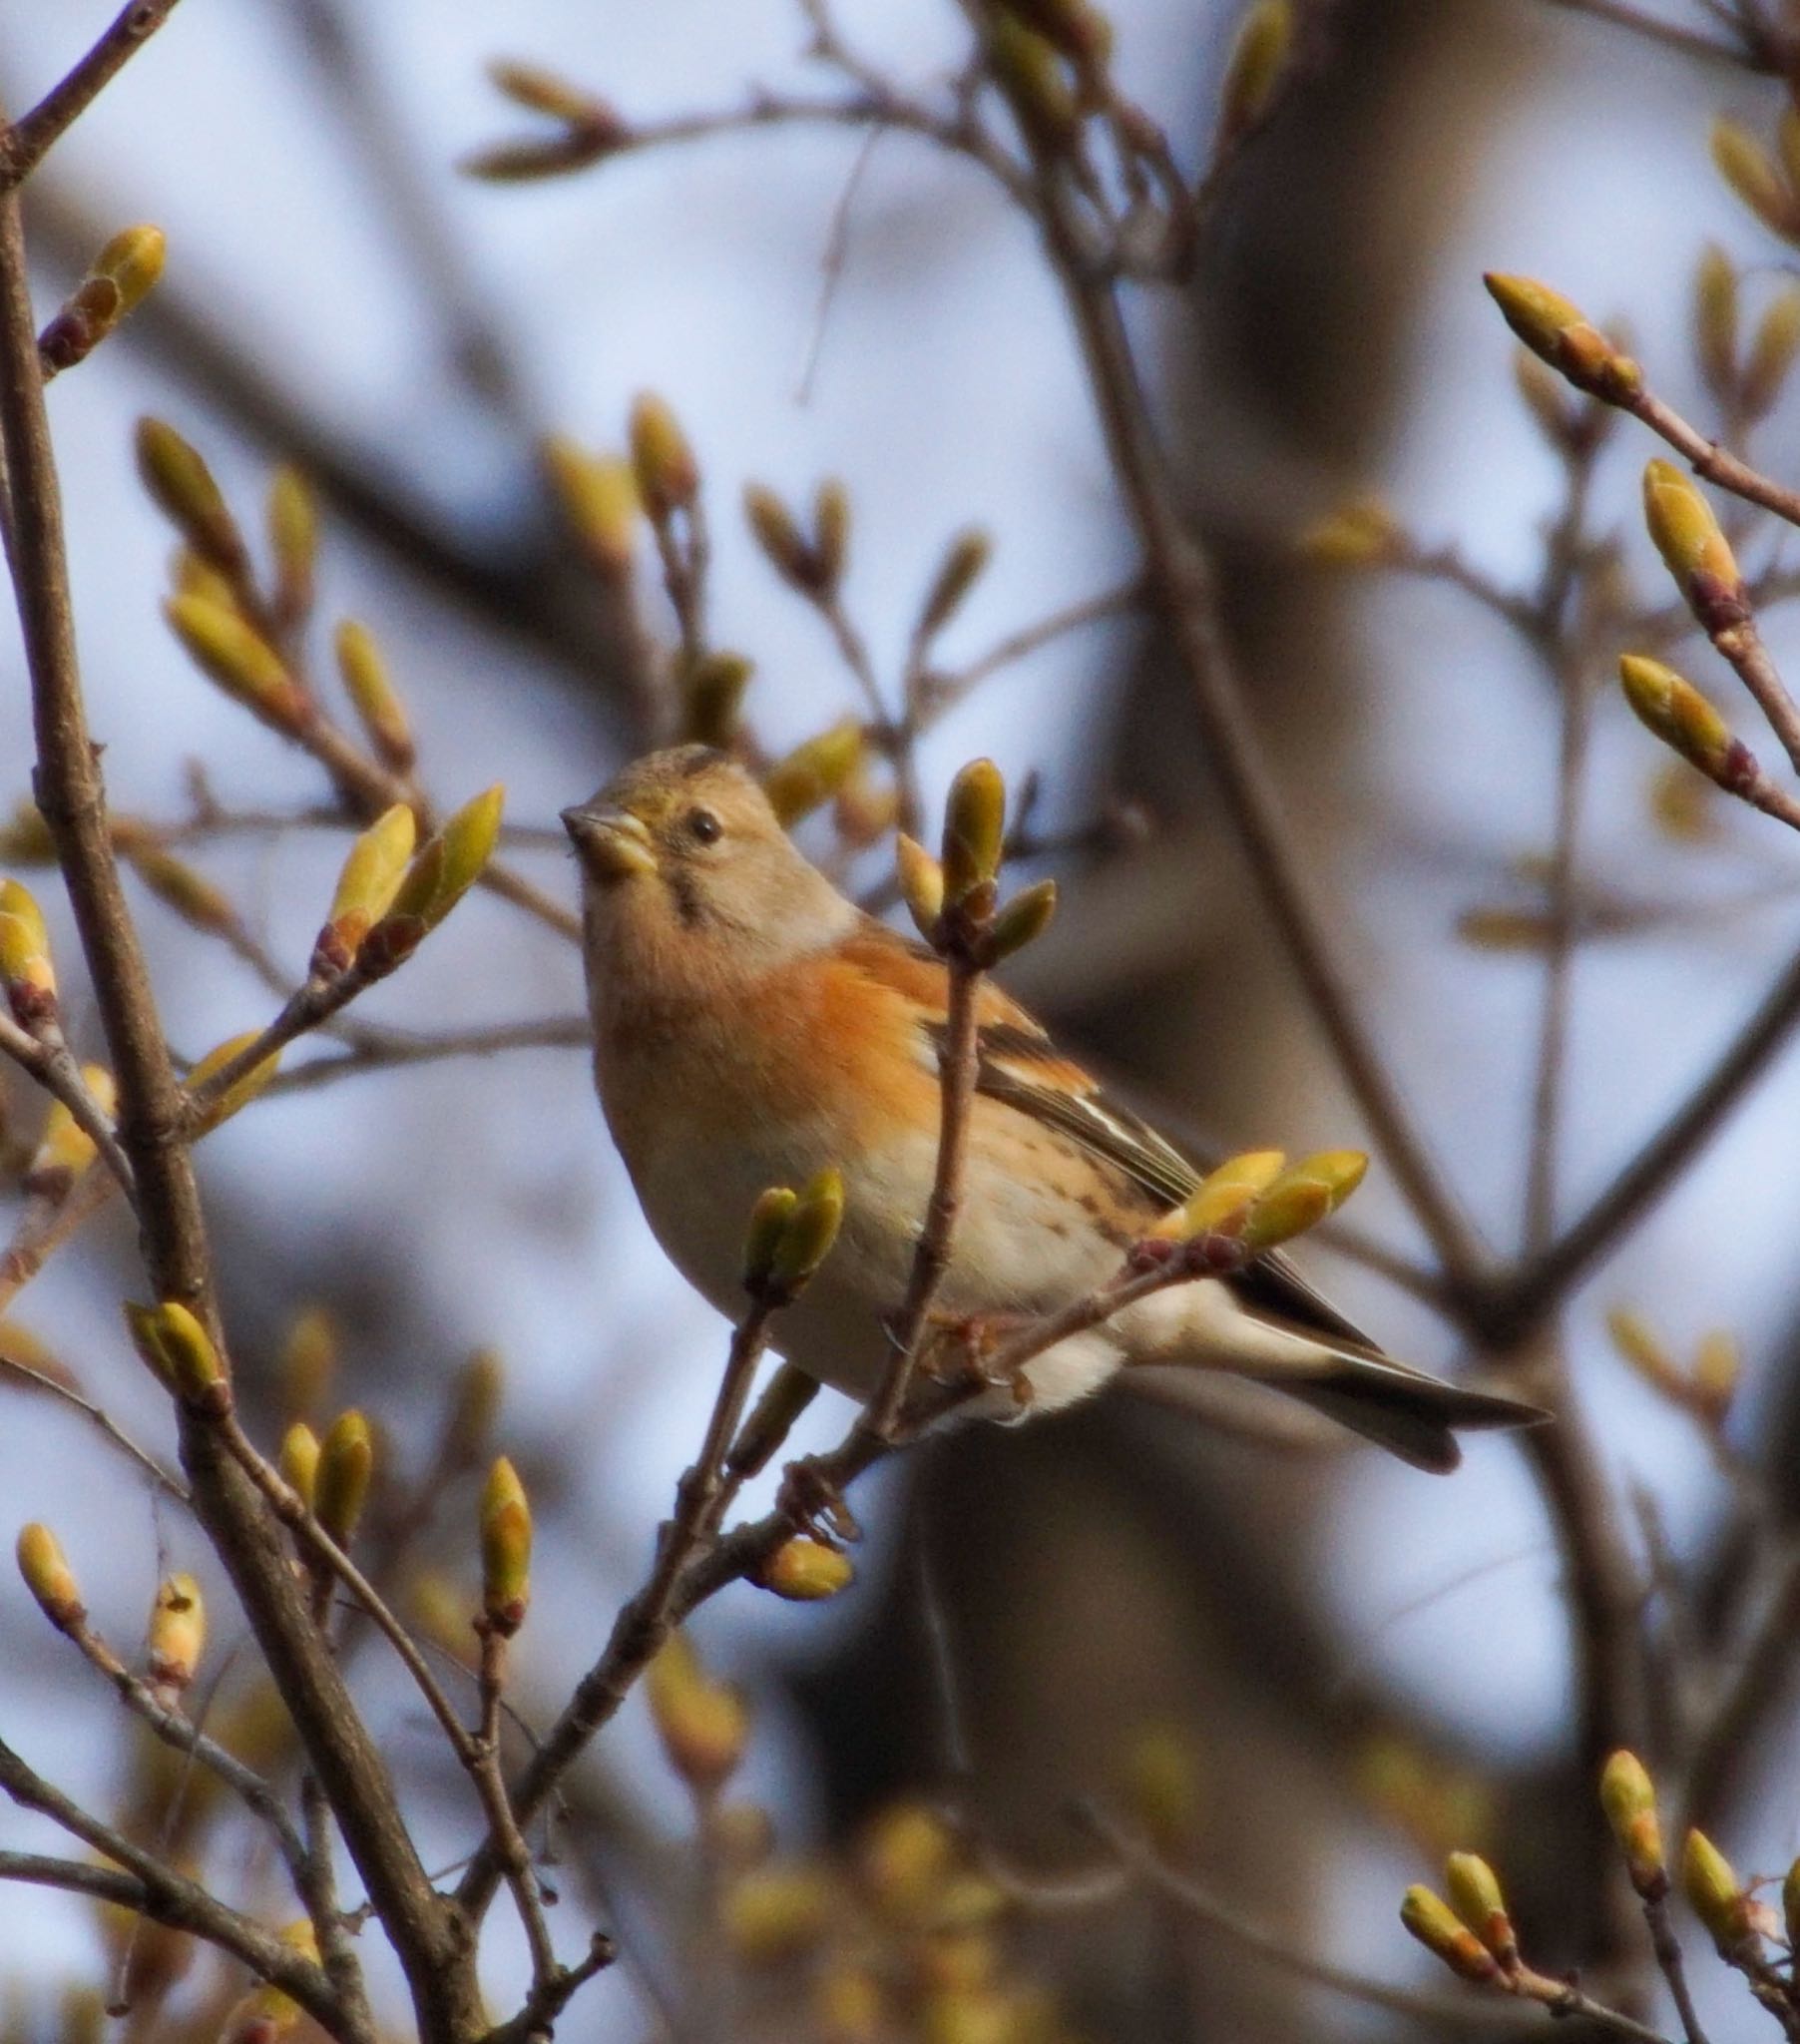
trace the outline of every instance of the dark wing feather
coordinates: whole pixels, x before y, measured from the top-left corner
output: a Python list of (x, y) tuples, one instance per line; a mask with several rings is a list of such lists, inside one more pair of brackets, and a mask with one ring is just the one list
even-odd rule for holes
[[(1090, 1154), (1121, 1172), (1160, 1214), (1183, 1203), (1200, 1183), (1205, 1171), (1137, 1116), (1111, 1099), (1097, 1082), (1062, 1056), (1045, 1033), (1021, 1014), (1020, 1019), (986, 1025), (980, 1031), (977, 1091), (1061, 1132)], [(1272, 1253), (1227, 1280), (1240, 1303), (1260, 1316), (1311, 1336), (1322, 1336), (1348, 1352), (1386, 1361), (1380, 1346), (1338, 1310), (1279, 1253)]]

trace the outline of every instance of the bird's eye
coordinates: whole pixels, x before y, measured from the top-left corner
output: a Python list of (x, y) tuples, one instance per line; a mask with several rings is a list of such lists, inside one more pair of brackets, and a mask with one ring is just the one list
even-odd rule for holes
[(690, 812), (686, 819), (687, 833), (699, 844), (712, 844), (722, 836), (723, 827), (717, 816), (708, 809), (696, 808)]

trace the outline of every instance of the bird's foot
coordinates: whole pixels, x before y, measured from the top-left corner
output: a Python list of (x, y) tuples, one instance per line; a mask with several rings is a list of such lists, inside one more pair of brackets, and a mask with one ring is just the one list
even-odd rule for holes
[(804, 1532), (833, 1546), (861, 1539), (861, 1528), (844, 1501), (841, 1489), (814, 1457), (801, 1457), (788, 1464), (783, 1473), (776, 1501), (777, 1510), (795, 1522)]
[(997, 1369), (994, 1359), (1010, 1337), (1030, 1322), (1030, 1315), (997, 1311), (971, 1314), (934, 1316), (920, 1349), (919, 1366), (922, 1373), (951, 1390), (975, 1391), (1003, 1387), (1009, 1389), (1021, 1408), (1032, 1403), (1032, 1388), (1024, 1372)]

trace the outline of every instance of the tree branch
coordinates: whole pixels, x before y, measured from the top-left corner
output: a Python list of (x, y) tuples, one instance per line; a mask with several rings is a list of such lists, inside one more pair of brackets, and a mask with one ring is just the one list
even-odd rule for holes
[(8, 130), (0, 144), (0, 195), (18, 189), (66, 131), (172, 13), (178, 0), (129, 0), (107, 31), (73, 70)]

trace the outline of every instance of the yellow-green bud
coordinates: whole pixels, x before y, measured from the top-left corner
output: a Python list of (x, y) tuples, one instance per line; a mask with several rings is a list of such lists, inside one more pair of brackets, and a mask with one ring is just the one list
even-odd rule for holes
[(921, 608), (917, 631), (921, 643), (937, 635), (957, 612), (992, 558), (993, 540), (983, 529), (971, 528), (954, 537), (938, 569)]
[(1697, 1347), (1691, 1383), (1692, 1401), (1700, 1414), (1710, 1425), (1719, 1426), (1726, 1418), (1741, 1375), (1741, 1356), (1737, 1341), (1729, 1330), (1715, 1329), (1705, 1334)]
[(392, 906), (414, 850), (417, 820), (408, 804), (396, 803), (356, 838), (341, 870), (327, 919), (316, 940), (310, 968), (315, 975), (334, 975), (348, 968), (354, 961), (363, 939)]
[(1439, 1895), (1421, 1884), (1407, 1888), (1400, 1911), (1403, 1926), (1457, 1974), (1473, 1982), (1486, 1983), (1496, 1980), (1500, 1969), (1494, 1956)]
[(287, 1428), (279, 1449), (278, 1466), (281, 1474), (309, 1511), (314, 1507), (317, 1474), (321, 1450), (319, 1440), (311, 1428), (303, 1422), (296, 1421)]
[(511, 60), (495, 60), (486, 67), (489, 78), (499, 91), (519, 106), (575, 126), (591, 119), (598, 105), (594, 98), (543, 67)]
[(181, 594), (165, 600), (164, 615), (194, 663), (224, 691), (271, 728), (289, 736), (304, 727), (312, 717), (312, 707), (277, 652), (236, 612), (203, 597)]
[(1192, 1840), (1200, 1802), (1193, 1742), (1167, 1722), (1140, 1726), (1127, 1745), (1121, 1770), (1123, 1794), (1133, 1816), (1160, 1854), (1169, 1858), (1181, 1852)]
[(1181, 1242), (1206, 1234), (1238, 1234), (1253, 1205), (1277, 1178), (1286, 1162), (1285, 1153), (1272, 1149), (1238, 1154), (1211, 1171), (1178, 1210), (1158, 1224), (1156, 1234)]
[(620, 581), (631, 575), (642, 509), (632, 463), (620, 457), (591, 454), (569, 436), (549, 435), (540, 444), (540, 457), (562, 515), (591, 563), (609, 580)]
[(1773, 155), (1737, 121), (1722, 117), (1715, 122), (1711, 137), (1711, 153), (1715, 166), (1733, 192), (1766, 227), (1786, 241), (1800, 240), (1800, 202)]
[(338, 670), (351, 704), (380, 761), (395, 773), (408, 773), (415, 762), (416, 750), (405, 706), (396, 691), (371, 633), (359, 621), (347, 620), (340, 624), (334, 639)]
[(831, 1881), (822, 1869), (798, 1864), (753, 1867), (730, 1883), (720, 1901), (720, 1926), (729, 1949), (743, 1963), (770, 1965), (797, 1957), (819, 1944), (829, 1923), (833, 1894)]
[(1660, 1896), (1667, 1888), (1667, 1875), (1654, 1788), (1647, 1771), (1632, 1752), (1621, 1749), (1610, 1756), (1601, 1773), (1599, 1791), (1601, 1805), (1623, 1859), (1633, 1887), (1642, 1896)]
[(136, 451), (140, 475), (154, 502), (177, 527), (195, 552), (235, 582), (242, 577), (247, 563), (241, 537), (209, 466), (196, 448), (164, 420), (144, 416), (136, 427)]
[(1239, 27), (1226, 63), (1220, 94), (1219, 147), (1227, 146), (1252, 128), (1270, 106), (1291, 55), (1294, 31), (1292, 0), (1253, 0)]
[(1281, 1173), (1256, 1201), (1242, 1227), (1241, 1240), (1252, 1256), (1271, 1249), (1310, 1229), (1334, 1212), (1357, 1189), (1367, 1171), (1367, 1155), (1353, 1150), (1335, 1150), (1304, 1157)]
[(1395, 558), (1404, 546), (1405, 533), (1385, 500), (1371, 492), (1351, 498), (1304, 529), (1299, 536), (1298, 547), (1308, 558), (1323, 565), (1352, 567), (1371, 566)]
[(701, 656), (686, 673), (682, 687), (682, 717), (681, 740), (724, 749), (737, 733), (741, 700), (755, 669), (749, 660), (732, 652), (712, 651)]
[(827, 478), (818, 484), (814, 495), (812, 551), (824, 590), (834, 590), (841, 581), (847, 562), (851, 517), (848, 493), (843, 483), (835, 478)]
[(1447, 1895), (1455, 1912), (1504, 1968), (1510, 1969), (1518, 1962), (1519, 1950), (1517, 1938), (1496, 1873), (1484, 1858), (1469, 1852), (1452, 1852), (1446, 1862)]
[(270, 478), (266, 502), (266, 524), (278, 581), (282, 611), (292, 620), (304, 616), (312, 603), (318, 532), (317, 506), (310, 487), (301, 471), (290, 464), (278, 466)]
[(1800, 1950), (1800, 1859), (1796, 1859), (1790, 1866), (1782, 1886), (1782, 1907), (1785, 1931), (1790, 1950)]
[(1734, 792), (1756, 776), (1755, 759), (1705, 697), (1677, 672), (1645, 656), (1625, 655), (1619, 659), (1619, 678), (1627, 704), (1645, 728), (1715, 783)]
[(463, 1465), (481, 1456), (490, 1440), (505, 1392), (506, 1372), (498, 1350), (484, 1346), (472, 1351), (455, 1378), (444, 1434), (444, 1455), (454, 1464)]
[(1596, 328), (1574, 302), (1530, 277), (1489, 271), (1483, 280), (1513, 331), (1530, 348), (1576, 387), (1609, 403), (1626, 403), (1642, 389), (1642, 375), (1637, 363)]
[(954, 778), (948, 795), (941, 854), (946, 905), (954, 910), (969, 903), (978, 890), (991, 886), (997, 878), (1004, 849), (1006, 801), (1005, 782), (998, 766), (985, 757), (966, 765)]
[(204, 1325), (183, 1302), (170, 1300), (147, 1306), (127, 1301), (123, 1308), (128, 1328), (141, 1357), (171, 1392), (200, 1408), (221, 1414), (230, 1407), (229, 1382), (222, 1360)]
[(30, 1030), (49, 1019), (56, 1011), (56, 980), (47, 925), (34, 896), (17, 880), (0, 880), (0, 983), (20, 1024)]
[(1684, 1403), (1689, 1389), (1688, 1380), (1644, 1317), (1626, 1306), (1608, 1309), (1605, 1324), (1614, 1348), (1640, 1378), (1672, 1402)]
[(167, 246), (161, 229), (142, 224), (119, 232), (107, 242), (74, 294), (62, 307), (38, 339), (45, 380), (80, 361), (133, 310), (155, 284), (164, 266)]
[(1800, 286), (1790, 283), (1782, 285), (1767, 306), (1752, 339), (1743, 371), (1742, 396), (1744, 407), (1752, 417), (1760, 417), (1772, 407), (1781, 394), (1800, 347)]
[(1696, 1828), (1686, 1832), (1680, 1863), (1681, 1888), (1690, 1906), (1723, 1955), (1728, 1955), (1755, 1934), (1747, 1896), (1731, 1864), (1705, 1834)]
[(498, 783), (460, 808), (413, 858), (389, 906), (366, 940), (365, 967), (381, 973), (400, 963), (432, 929), (438, 926), (482, 873), (498, 840), (505, 789)]
[(754, 1295), (760, 1294), (770, 1283), (777, 1254), (798, 1201), (798, 1195), (787, 1187), (771, 1187), (759, 1195), (752, 1210), (743, 1253), (742, 1274), (744, 1286)]
[(509, 1638), (522, 1624), (530, 1602), (530, 1569), (533, 1535), (532, 1517), (526, 1492), (509, 1457), (495, 1459), (481, 1497), (480, 1518), (484, 1616), (492, 1630)]
[(819, 1269), (835, 1242), (843, 1219), (844, 1189), (840, 1172), (829, 1167), (816, 1174), (800, 1192), (774, 1255), (769, 1279), (771, 1291), (788, 1300), (796, 1296)]
[(1737, 274), (1728, 256), (1718, 245), (1708, 242), (1701, 253), (1694, 279), (1694, 322), (1696, 355), (1703, 378), (1715, 396), (1728, 397), (1735, 392), (1738, 380), (1737, 354), (1739, 312)]
[(800, 745), (769, 768), (763, 779), (763, 790), (781, 825), (788, 828), (832, 798), (847, 784), (862, 761), (864, 750), (863, 728), (854, 720), (847, 720)]
[(152, 1613), (147, 1638), (147, 1663), (151, 1681), (170, 1703), (191, 1685), (204, 1652), (206, 1637), (206, 1611), (200, 1587), (194, 1575), (183, 1572), (166, 1577), (159, 1586)]
[(107, 242), (92, 265), (92, 273), (110, 279), (119, 290), (118, 316), (124, 317), (142, 301), (161, 275), (166, 260), (166, 240), (162, 231), (153, 225), (139, 224), (120, 231)]
[[(92, 1162), (97, 1150), (92, 1138), (78, 1126), (62, 1101), (52, 1102), (40, 1140), (27, 1168), (24, 1181), (26, 1192), (51, 1197), (62, 1197), (76, 1176)], [(92, 1098), (110, 1120), (116, 1114), (116, 1088), (111, 1073), (99, 1065), (82, 1066), (82, 1077)]]
[(1056, 880), (1047, 878), (1024, 888), (997, 912), (986, 945), (986, 963), (999, 963), (1037, 939), (1049, 925), (1055, 913), (1058, 893)]
[(672, 408), (661, 396), (647, 391), (638, 397), (632, 409), (629, 434), (633, 472), (640, 501), (653, 522), (665, 523), (674, 512), (690, 507), (698, 495), (699, 473), (691, 448)]
[(32, 1522), (21, 1528), (16, 1547), (17, 1563), (25, 1584), (52, 1624), (64, 1632), (82, 1624), (87, 1615), (79, 1584), (55, 1535), (42, 1523)]
[(233, 930), (238, 920), (227, 896), (192, 865), (154, 843), (135, 844), (126, 852), (133, 869), (151, 892), (195, 928), (214, 934)]
[(202, 1402), (217, 1401), (217, 1395), (226, 1384), (226, 1371), (207, 1329), (189, 1307), (179, 1301), (168, 1300), (153, 1308), (156, 1318), (157, 1336), (168, 1362), (171, 1378), (183, 1395)]
[(697, 1788), (712, 1789), (722, 1786), (740, 1762), (749, 1727), (744, 1706), (735, 1692), (708, 1679), (683, 1633), (672, 1634), (650, 1665), (646, 1677), (646, 1693), (652, 1717), (671, 1765), (682, 1779)]
[(883, 1914), (900, 1921), (915, 1916), (940, 1894), (956, 1870), (957, 1843), (941, 1815), (916, 1801), (899, 1801), (884, 1808), (868, 1823), (859, 1846), (858, 1861), (864, 1883)]
[(1732, 551), (1705, 496), (1681, 470), (1660, 458), (1647, 462), (1642, 480), (1645, 524), (1667, 567), (1703, 627), (1711, 634), (1742, 619), (1732, 613), (1743, 610), (1742, 580)]
[(819, 558), (782, 499), (768, 487), (753, 482), (746, 485), (742, 497), (745, 518), (761, 552), (786, 583), (804, 593), (816, 595), (828, 587)]
[(761, 1566), (755, 1578), (759, 1586), (785, 1600), (799, 1602), (820, 1601), (837, 1595), (854, 1581), (854, 1567), (848, 1555), (836, 1548), (808, 1537), (796, 1537), (782, 1544)]
[(922, 845), (903, 831), (896, 835), (896, 869), (901, 895), (920, 934), (929, 942), (936, 943), (945, 899), (945, 876), (942, 866)]
[(1062, 152), (1076, 139), (1081, 123), (1081, 110), (1053, 43), (1008, 13), (989, 16), (986, 28), (988, 65), (995, 82), (1005, 96), (1023, 133), (1035, 147), (1050, 153)]
[(349, 1545), (364, 1508), (373, 1473), (374, 1446), (369, 1424), (361, 1411), (352, 1407), (339, 1415), (327, 1431), (321, 1443), (315, 1479), (313, 1510), (319, 1524), (341, 1547)]
[[(281, 1054), (277, 1051), (262, 1059), (234, 1081), (222, 1096), (208, 1107), (201, 1129), (209, 1132), (252, 1102), (276, 1075)], [(259, 1031), (246, 1031), (225, 1040), (199, 1060), (186, 1076), (189, 1093), (199, 1093), (217, 1073), (223, 1070), (258, 1039)]]
[(331, 1312), (319, 1304), (298, 1311), (285, 1333), (276, 1370), (281, 1409), (296, 1416), (309, 1416), (316, 1412), (336, 1371), (339, 1358), (339, 1333)]

